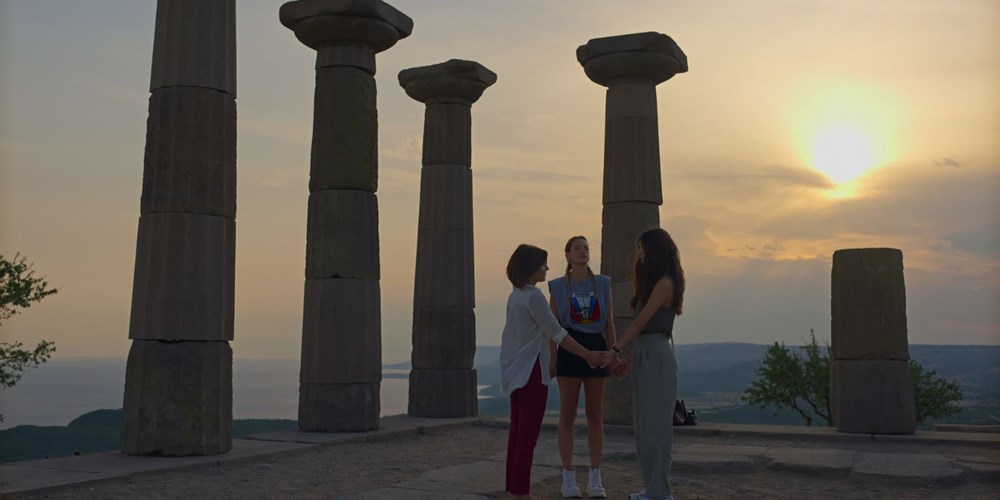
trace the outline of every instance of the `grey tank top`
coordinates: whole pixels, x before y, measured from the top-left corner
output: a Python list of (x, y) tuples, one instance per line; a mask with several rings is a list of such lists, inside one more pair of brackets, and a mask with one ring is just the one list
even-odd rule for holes
[[(660, 307), (654, 314), (640, 334), (664, 334), (669, 337), (672, 337), (672, 331), (676, 315), (672, 307)], [(633, 310), (633, 317), (637, 317), (645, 304), (639, 303)]]

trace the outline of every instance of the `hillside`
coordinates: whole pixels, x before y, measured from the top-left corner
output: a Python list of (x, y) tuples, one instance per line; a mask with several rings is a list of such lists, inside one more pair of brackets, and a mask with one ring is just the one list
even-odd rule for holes
[[(685, 399), (688, 408), (696, 410), (701, 422), (757, 423), (802, 425), (802, 419), (792, 412), (758, 408), (743, 404), (739, 398), (755, 377), (755, 370), (767, 349), (768, 345), (737, 343), (708, 343), (676, 345), (679, 370), (679, 398)], [(910, 345), (910, 355), (928, 370), (936, 370), (938, 376), (955, 381), (960, 385), (966, 398), (962, 413), (943, 421), (957, 423), (998, 424), (1000, 412), (1000, 346)], [(44, 426), (23, 425), (0, 431), (0, 458), (2, 462), (71, 455), (75, 449), (85, 453), (113, 450), (119, 447), (121, 410), (97, 410), (82, 415), (65, 426)], [(481, 397), (479, 408), (481, 414), (506, 416), (509, 412), (509, 402), (499, 394), (499, 346), (478, 346), (475, 358)], [(240, 419), (233, 422), (233, 436), (239, 438), (249, 433), (295, 427), (295, 420)], [(407, 378), (408, 362), (384, 367), (395, 372), (385, 374), (385, 378)], [(551, 412), (558, 412), (558, 388), (552, 384), (546, 408)]]

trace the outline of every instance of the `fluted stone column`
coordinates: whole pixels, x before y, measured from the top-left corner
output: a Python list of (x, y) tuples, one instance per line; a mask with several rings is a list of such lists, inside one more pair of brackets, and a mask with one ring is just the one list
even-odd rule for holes
[[(606, 102), (601, 261), (601, 273), (612, 277), (614, 320), (618, 333), (622, 334), (633, 316), (627, 302), (631, 296), (630, 276), (632, 269), (636, 239), (643, 231), (659, 226), (659, 207), (662, 203), (662, 194), (658, 134), (656, 85), (688, 69), (686, 56), (668, 35), (652, 32), (593, 39), (577, 49), (577, 58), (591, 80), (607, 88)], [(605, 396), (604, 419), (608, 424), (632, 425), (632, 400), (629, 380), (609, 379)]]
[(423, 417), (474, 417), (478, 411), (476, 371), (472, 368), (475, 349), (474, 278), (471, 149), (471, 106), (498, 77), (480, 64), (472, 61), (450, 60), (444, 63), (402, 70), (399, 75), (399, 82), (409, 96), (426, 104), (420, 194), (412, 338), (412, 368), (409, 379), (408, 415)]
[(121, 448), (123, 454), (177, 456), (223, 454), (232, 448), (232, 351), (228, 342), (233, 339), (236, 189), (236, 101), (235, 0), (158, 0), (157, 7), (145, 155), (129, 336), (133, 342), (128, 357), (124, 396)]
[(901, 250), (888, 248), (837, 250), (833, 256), (832, 281), (832, 359), (830, 397), (831, 416), (835, 427), (844, 432), (895, 434), (916, 432), (916, 414), (912, 376), (908, 366), (908, 347), (903, 256)]
[(377, 128), (375, 54), (389, 48), (412, 32), (412, 19), (380, 0), (299, 0), (282, 4), (279, 13), (280, 23), (292, 30), (300, 42), (317, 51), (315, 102), (309, 188), (302, 347), (298, 421), (300, 429), (310, 432), (366, 431), (377, 428), (380, 410), (381, 352), (377, 186)]

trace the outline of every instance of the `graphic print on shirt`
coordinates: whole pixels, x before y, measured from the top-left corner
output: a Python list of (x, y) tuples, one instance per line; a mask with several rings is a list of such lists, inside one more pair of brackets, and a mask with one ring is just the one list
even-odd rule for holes
[(573, 323), (584, 324), (599, 322), (601, 319), (601, 312), (597, 294), (592, 291), (587, 292), (573, 292), (571, 296), (570, 305), (570, 318)]

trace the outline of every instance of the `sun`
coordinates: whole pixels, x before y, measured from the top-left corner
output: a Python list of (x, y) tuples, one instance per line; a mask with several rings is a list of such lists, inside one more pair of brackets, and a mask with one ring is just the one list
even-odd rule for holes
[(824, 175), (831, 182), (827, 194), (834, 197), (847, 197), (857, 193), (866, 176), (889, 163), (893, 155), (893, 132), (898, 121), (898, 113), (892, 104), (893, 99), (883, 90), (851, 82), (818, 80), (808, 85), (793, 99), (795, 139), (801, 162)]
[(835, 123), (818, 130), (811, 146), (812, 166), (824, 174), (837, 185), (852, 181), (874, 168), (878, 166), (879, 160), (872, 137), (856, 124), (848, 123)]

